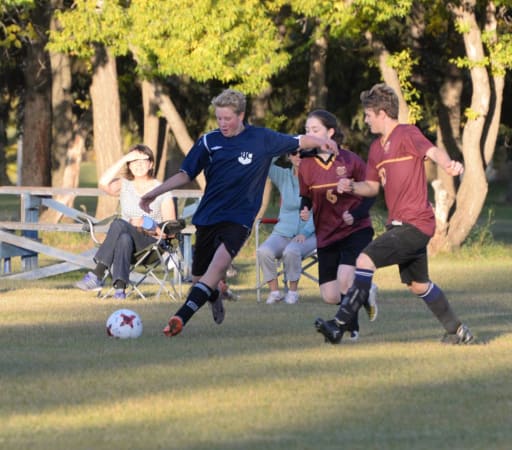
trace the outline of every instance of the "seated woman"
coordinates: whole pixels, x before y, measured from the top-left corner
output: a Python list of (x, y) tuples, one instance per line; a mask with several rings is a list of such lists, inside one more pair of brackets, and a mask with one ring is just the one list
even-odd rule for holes
[(284, 298), (286, 304), (295, 304), (298, 300), (298, 283), (301, 275), (302, 259), (316, 248), (316, 240), (312, 214), (308, 222), (300, 219), (300, 208), (301, 200), (299, 192), (298, 170), (301, 160), (298, 152), (291, 152), (288, 157), (292, 167), (284, 168), (273, 164), (270, 169), (269, 176), (280, 192), (282, 202), (279, 213), (279, 219), (271, 234), (265, 242), (261, 244), (257, 250), (257, 257), (263, 273), (263, 281), (268, 283), (270, 291), (266, 304), (273, 304), (282, 300), (283, 296), (278, 285), (276, 259), (282, 259), (286, 278), (289, 284), (289, 289)]
[[(161, 183), (154, 176), (154, 156), (152, 150), (145, 145), (139, 144), (131, 148), (128, 153), (106, 170), (99, 180), (99, 188), (108, 194), (114, 196), (119, 196), (120, 200), (121, 218), (113, 221), (103, 242), (99, 248), (94, 258), (97, 265), (94, 271), (87, 273), (82, 280), (75, 283), (75, 287), (87, 291), (97, 291), (101, 290), (106, 271), (110, 270), (115, 291), (114, 298), (121, 299), (126, 299), (125, 289), (129, 281), (129, 273), (133, 255), (151, 244), (157, 240), (161, 232), (157, 224), (167, 220), (176, 220), (176, 213), (173, 199), (171, 193), (166, 193), (156, 198), (151, 205), (151, 213), (145, 213), (139, 206), (140, 198)], [(121, 176), (117, 176), (124, 167), (126, 172)]]

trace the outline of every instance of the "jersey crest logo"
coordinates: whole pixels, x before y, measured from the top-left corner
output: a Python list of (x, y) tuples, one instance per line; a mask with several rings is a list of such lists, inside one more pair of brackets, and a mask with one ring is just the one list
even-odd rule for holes
[(240, 156), (238, 158), (238, 162), (243, 165), (247, 165), (252, 163), (253, 155), (252, 153), (246, 152), (242, 152)]
[(340, 166), (336, 167), (336, 175), (340, 177), (344, 177), (345, 176), (347, 171), (345, 166)]

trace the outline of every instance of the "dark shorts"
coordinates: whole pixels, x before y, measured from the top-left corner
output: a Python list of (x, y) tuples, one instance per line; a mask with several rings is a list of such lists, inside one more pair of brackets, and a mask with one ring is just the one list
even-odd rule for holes
[(317, 248), (318, 261), (319, 283), (320, 285), (337, 279), (338, 269), (339, 265), (348, 265), (355, 266), (356, 260), (358, 256), (364, 248), (368, 246), (372, 239), (375, 231), (369, 227), (355, 232), (341, 240), (322, 248)]
[(427, 247), (430, 237), (425, 234), (415, 227), (408, 224), (404, 224), (399, 226), (390, 226), (387, 231), (371, 242), (362, 252), (370, 257), (377, 268), (398, 264), (399, 267), (400, 277), (403, 283), (409, 285), (412, 281), (424, 283), (429, 281), (427, 252)]
[(196, 226), (196, 237), (195, 248), (192, 266), (192, 272), (193, 276), (201, 276), (207, 271), (208, 267), (211, 262), (218, 247), (223, 244), (233, 259), (236, 256), (250, 235), (250, 229), (242, 225), (230, 222), (222, 222), (214, 225), (202, 226)]

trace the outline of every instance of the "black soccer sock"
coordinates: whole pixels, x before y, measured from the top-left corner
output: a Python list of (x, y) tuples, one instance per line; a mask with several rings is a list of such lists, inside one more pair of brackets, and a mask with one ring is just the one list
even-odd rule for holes
[(369, 292), (372, 282), (374, 271), (365, 269), (356, 268), (355, 273), (354, 282), (354, 286), (364, 291)]
[(430, 310), (441, 323), (447, 332), (447, 333), (454, 334), (457, 330), (461, 323), (458, 318), (452, 310), (450, 305), (443, 292), (437, 285), (431, 282), (428, 287), (427, 291), (422, 294), (418, 295), (425, 303)]
[(209, 302), (213, 304), (218, 298), (220, 294), (220, 291), (217, 289), (213, 290), (213, 291), (208, 299)]
[(180, 317), (183, 321), (183, 324), (186, 324), (191, 318), (208, 300), (212, 294), (212, 289), (202, 282), (197, 282), (191, 289), (184, 304), (181, 307), (176, 313), (175, 315)]
[(372, 270), (360, 269), (356, 269), (354, 283), (349, 289), (346, 295), (343, 295), (339, 309), (335, 316), (336, 322), (340, 325), (348, 325), (353, 320), (360, 308), (364, 305), (368, 298), (372, 282), (373, 272)]
[(93, 271), (93, 272), (97, 277), (100, 281), (101, 280), (103, 279), (108, 268), (107, 266), (102, 263), (97, 263), (96, 267)]

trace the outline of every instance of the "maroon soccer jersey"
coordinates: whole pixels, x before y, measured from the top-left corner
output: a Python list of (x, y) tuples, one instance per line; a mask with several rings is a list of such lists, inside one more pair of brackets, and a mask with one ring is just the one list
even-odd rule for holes
[(299, 170), (300, 195), (309, 198), (312, 202), (313, 216), (318, 248), (322, 248), (342, 239), (356, 231), (371, 226), (371, 221), (369, 217), (356, 220), (353, 225), (347, 225), (342, 218), (343, 213), (357, 207), (362, 201), (361, 197), (346, 193), (338, 194), (336, 189), (338, 182), (341, 178), (352, 178), (356, 181), (364, 180), (366, 171), (366, 165), (360, 157), (347, 150), (341, 149), (337, 157), (332, 156), (325, 162), (318, 156), (302, 159)]
[(388, 224), (395, 220), (413, 225), (429, 236), (433, 236), (435, 229), (435, 218), (433, 209), (428, 199), (427, 181), (424, 163), (427, 151), (434, 146), (420, 131), (416, 126), (402, 124), (396, 126), (385, 140), (377, 139), (371, 144), (368, 160), (366, 179), (380, 182), (384, 190), (385, 200), (388, 210)]

